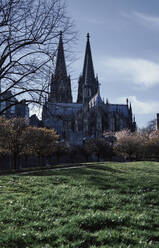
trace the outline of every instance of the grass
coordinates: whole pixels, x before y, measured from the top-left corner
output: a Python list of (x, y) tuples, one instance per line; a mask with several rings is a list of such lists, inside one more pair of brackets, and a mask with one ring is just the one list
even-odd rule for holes
[(135, 247), (153, 247), (159, 248), (159, 163), (155, 162), (135, 162), (133, 163), (94, 163), (92, 167), (73, 169), (57, 171), (47, 170), (26, 175), (9, 175), (0, 177), (0, 247), (31, 248), (65, 248), (86, 247), (94, 248), (98, 247), (103, 248), (114, 247), (118, 248)]
[[(0, 176), (3, 175), (11, 175), (19, 173), (39, 171), (41, 171), (41, 172), (45, 170), (51, 169), (55, 169), (69, 167), (76, 167), (81, 166), (81, 163), (65, 163), (61, 164), (52, 165), (44, 166), (39, 166), (33, 167), (21, 168), (17, 170), (13, 169), (6, 169), (0, 170)], [(88, 164), (90, 163), (86, 163), (84, 164)]]

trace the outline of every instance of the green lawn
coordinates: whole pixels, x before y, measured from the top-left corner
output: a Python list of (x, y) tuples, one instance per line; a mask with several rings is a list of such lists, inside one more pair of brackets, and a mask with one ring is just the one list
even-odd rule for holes
[(57, 171), (47, 171), (26, 175), (13, 175), (0, 177), (0, 248), (6, 247), (9, 248), (39, 247), (48, 248), (54, 247), (56, 248), (89, 247), (93, 248), (98, 247), (104, 248), (111, 247), (121, 248), (130, 247), (159, 247), (159, 163), (155, 162), (121, 163), (111, 163), (94, 163), (93, 167), (73, 169)]

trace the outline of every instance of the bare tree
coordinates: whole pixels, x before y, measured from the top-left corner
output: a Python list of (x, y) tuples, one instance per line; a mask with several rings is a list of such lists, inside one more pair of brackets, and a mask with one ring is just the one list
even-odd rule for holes
[(141, 133), (145, 133), (149, 134), (154, 131), (156, 130), (156, 119), (152, 119), (154, 120), (149, 121), (146, 127), (143, 128), (139, 130)]
[[(75, 34), (72, 30), (72, 23), (65, 13), (65, 5), (64, 1), (56, 0), (0, 0), (0, 80), (1, 86), (0, 99), (1, 103), (6, 100), (10, 100), (11, 105), (15, 105), (15, 101), (12, 101), (13, 96), (21, 99), (25, 98), (27, 102), (42, 103), (45, 95), (48, 93), (48, 80), (50, 69), (51, 67), (53, 70), (54, 59), (57, 47), (57, 42), (60, 31), (62, 31), (67, 42), (71, 41)], [(0, 109), (0, 114), (6, 110), (9, 106)], [(12, 95), (6, 94), (12, 89)]]

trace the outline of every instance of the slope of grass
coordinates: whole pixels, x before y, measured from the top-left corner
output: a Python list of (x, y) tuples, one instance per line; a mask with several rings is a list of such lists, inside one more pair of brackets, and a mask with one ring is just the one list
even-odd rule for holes
[(116, 247), (120, 248), (131, 247), (159, 247), (159, 163), (151, 162), (140, 162), (136, 163), (94, 163), (93, 167), (54, 171), (49, 170), (26, 175), (0, 176), (0, 247), (14, 248), (22, 247), (45, 248), (58, 247), (63, 248), (84, 247), (99, 248)]

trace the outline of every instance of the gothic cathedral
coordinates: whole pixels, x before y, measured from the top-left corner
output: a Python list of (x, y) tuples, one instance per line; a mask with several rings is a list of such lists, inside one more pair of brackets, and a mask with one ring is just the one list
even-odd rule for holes
[(134, 131), (136, 127), (135, 121), (132, 116), (132, 109), (127, 100), (125, 104), (111, 104), (107, 101), (106, 103), (101, 99), (98, 79), (95, 75), (94, 70), (91, 52), (89, 34), (87, 34), (87, 41), (82, 75), (80, 75), (78, 83), (78, 91), (77, 102), (73, 102), (72, 99), (71, 82), (70, 78), (67, 74), (62, 36), (62, 32), (61, 31), (59, 42), (57, 55), (55, 72), (52, 76), (50, 90), (48, 98), (43, 107), (42, 117), (43, 125), (49, 128), (54, 128), (60, 136), (61, 140), (73, 145), (82, 144), (87, 139), (102, 137), (103, 133), (111, 131), (114, 132), (124, 129), (128, 129)]

